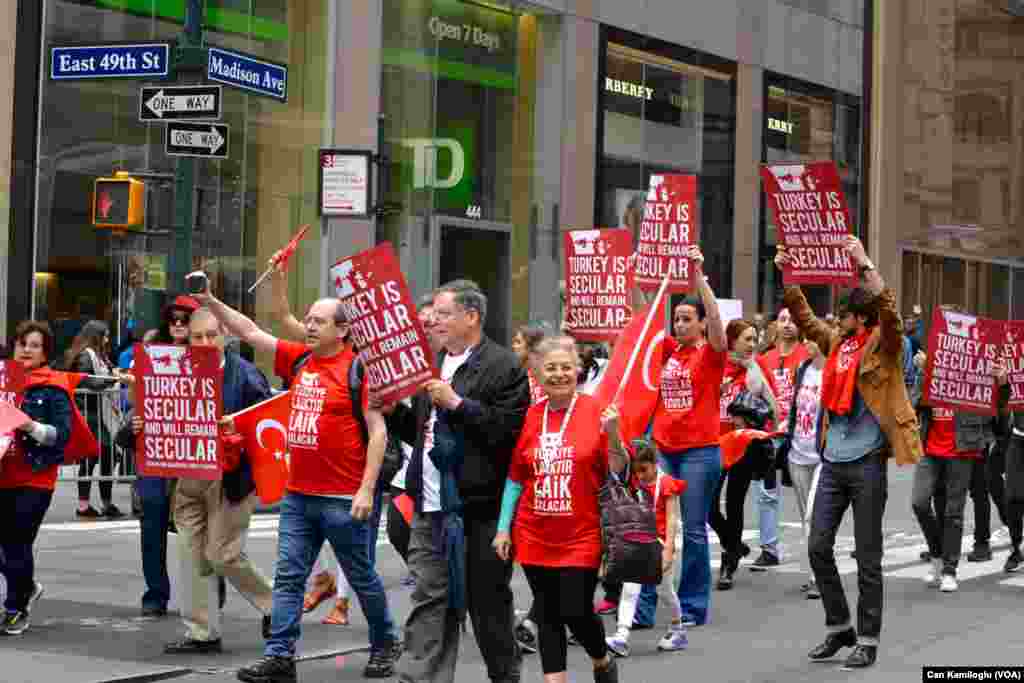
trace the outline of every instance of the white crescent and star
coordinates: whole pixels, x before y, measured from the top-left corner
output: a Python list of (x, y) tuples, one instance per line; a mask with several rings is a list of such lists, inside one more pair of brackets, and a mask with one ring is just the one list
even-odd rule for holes
[[(642, 369), (642, 377), (645, 387), (650, 391), (656, 391), (659, 387), (652, 383), (650, 376), (650, 366), (653, 353), (661, 347), (661, 343), (666, 336), (665, 330), (661, 330), (654, 336), (645, 353)], [(660, 377), (658, 384), (660, 386)]]
[(256, 431), (257, 444), (262, 448), (266, 447), (262, 441), (262, 434), (267, 429), (273, 429), (280, 432), (286, 443), (287, 443), (287, 433), (283, 426), (279, 421), (267, 418), (262, 420), (257, 424)]

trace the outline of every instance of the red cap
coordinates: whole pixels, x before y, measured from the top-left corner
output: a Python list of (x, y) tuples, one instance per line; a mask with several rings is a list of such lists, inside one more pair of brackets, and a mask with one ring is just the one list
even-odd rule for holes
[(184, 295), (179, 295), (169, 304), (165, 307), (164, 312), (165, 317), (173, 310), (178, 309), (186, 311), (190, 314), (199, 309), (201, 305), (198, 300), (190, 296)]

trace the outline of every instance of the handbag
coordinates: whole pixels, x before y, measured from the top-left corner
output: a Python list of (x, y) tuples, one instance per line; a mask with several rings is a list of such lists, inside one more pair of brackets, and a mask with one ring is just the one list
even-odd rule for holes
[(658, 537), (655, 511), (654, 507), (638, 498), (627, 484), (615, 475), (610, 475), (599, 492), (602, 537), (604, 548), (604, 580), (615, 583), (659, 584), (662, 579), (662, 545)]

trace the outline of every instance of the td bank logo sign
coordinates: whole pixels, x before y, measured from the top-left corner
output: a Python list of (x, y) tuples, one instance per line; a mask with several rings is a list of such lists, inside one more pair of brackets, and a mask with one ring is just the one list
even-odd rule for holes
[[(412, 181), (414, 189), (432, 188), (437, 189), (450, 189), (456, 187), (464, 177), (465, 169), (465, 152), (459, 141), (453, 138), (403, 138), (398, 143), (413, 151), (413, 177)], [(446, 177), (439, 177), (438, 156), (443, 149), (450, 157), (450, 166)]]

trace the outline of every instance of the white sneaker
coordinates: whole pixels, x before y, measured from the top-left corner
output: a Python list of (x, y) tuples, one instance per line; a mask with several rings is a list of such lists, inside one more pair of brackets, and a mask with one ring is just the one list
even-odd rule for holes
[(948, 593), (958, 591), (958, 583), (955, 576), (948, 574), (943, 574), (941, 577), (940, 591)]
[(681, 626), (670, 626), (666, 634), (659, 642), (657, 648), (660, 651), (679, 651), (687, 648), (688, 644), (688, 640), (685, 628)]
[(606, 642), (608, 649), (617, 657), (625, 658), (629, 656), (630, 652), (628, 637), (624, 637), (617, 633), (615, 636), (607, 637)]
[(925, 576), (923, 580), (929, 586), (936, 587), (940, 585), (943, 563), (941, 559), (933, 559), (931, 563), (931, 568)]

